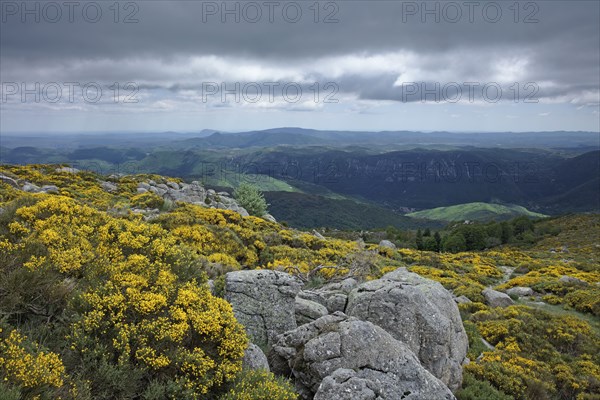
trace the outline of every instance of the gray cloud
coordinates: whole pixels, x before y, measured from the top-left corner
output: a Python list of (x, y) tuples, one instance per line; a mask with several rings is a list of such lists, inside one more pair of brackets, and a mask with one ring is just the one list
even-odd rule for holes
[[(440, 8), (440, 23), (430, 13), (422, 23), (420, 13), (407, 15), (405, 11), (423, 7), (424, 2), (364, 1), (319, 2), (318, 24), (314, 22), (314, 1), (280, 2), (274, 9), (274, 22), (269, 22), (268, 7), (264, 1), (256, 1), (263, 14), (257, 23), (246, 22), (244, 16), (254, 18), (252, 5), (237, 24), (229, 14), (226, 23), (221, 22), (220, 13), (203, 17), (203, 12), (215, 6), (244, 9), (250, 2), (155, 1), (121, 2), (117, 24), (111, 2), (97, 2), (103, 13), (98, 23), (87, 22), (80, 11), (90, 2), (78, 2), (73, 22), (69, 22), (65, 7), (61, 7), (63, 14), (58, 23), (48, 23), (41, 12), (41, 23), (34, 22), (31, 14), (23, 24), (20, 9), (13, 16), (11, 3), (20, 6), (22, 2), (3, 1), (0, 34), (2, 82), (135, 82), (144, 91), (166, 90), (176, 94), (199, 90), (205, 81), (230, 82), (297, 82), (308, 88), (312, 82), (337, 82), (342, 96), (355, 99), (401, 101), (397, 85), (402, 82), (439, 82), (442, 86), (450, 82), (499, 82), (506, 88), (513, 82), (539, 84), (539, 97), (548, 101), (598, 106), (600, 79), (600, 3), (593, 1), (551, 1), (521, 2), (516, 22), (512, 2), (478, 2), (470, 23), (466, 2), (427, 2), (427, 8)], [(299, 5), (303, 14), (297, 23), (287, 22), (281, 10), (288, 4)], [(452, 7), (457, 7), (464, 13), (457, 23), (448, 22), (454, 16)], [(503, 12), (497, 23), (488, 21), (498, 6)], [(132, 11), (138, 23), (121, 22)], [(323, 23), (324, 18), (331, 12), (338, 23)], [(28, 7), (45, 7), (45, 3), (33, 1)], [(539, 22), (524, 23), (529, 15)], [(288, 15), (294, 16), (294, 6)]]

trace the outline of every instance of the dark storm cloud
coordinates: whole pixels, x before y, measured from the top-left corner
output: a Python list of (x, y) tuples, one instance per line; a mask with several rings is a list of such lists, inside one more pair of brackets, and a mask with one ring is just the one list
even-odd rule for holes
[[(98, 2), (103, 13), (98, 23), (89, 23), (82, 15), (86, 2), (79, 2), (70, 23), (62, 1), (56, 1), (64, 13), (57, 23), (49, 23), (40, 9), (40, 23), (34, 22), (31, 14), (22, 22), (22, 10), (15, 11), (9, 3), (21, 7), (22, 2), (3, 2), (1, 32), (2, 80), (20, 80), (135, 81), (144, 87), (181, 88), (196, 88), (206, 79), (253, 80), (241, 72), (228, 78), (229, 70), (251, 64), (256, 69), (255, 79), (265, 80), (302, 79), (338, 80), (341, 89), (366, 99), (398, 99), (393, 84), (399, 80), (459, 82), (471, 79), (486, 81), (505, 77), (539, 82), (542, 96), (570, 96), (587, 91), (597, 91), (599, 85), (600, 3), (595, 1), (541, 1), (520, 3), (518, 16), (511, 2), (429, 2), (425, 7), (439, 11), (422, 16), (424, 2), (378, 1), (340, 1), (319, 3), (319, 14), (315, 23), (314, 1), (297, 1), (303, 15), (294, 23), (296, 5), (283, 11), (289, 2), (255, 2), (263, 13), (256, 23), (247, 22), (257, 16), (247, 2), (153, 1), (121, 2), (116, 24), (113, 2)], [(383, 61), (391, 64), (362, 73), (356, 58), (399, 53), (411, 55), (404, 66), (393, 56)], [(227, 23), (221, 22), (223, 7), (240, 10), (240, 22), (236, 23), (232, 14), (226, 15)], [(44, 2), (27, 2), (29, 8), (44, 7)], [(130, 13), (137, 23), (122, 23)], [(453, 23), (455, 9), (460, 9), (462, 16)], [(321, 62), (339, 65), (339, 72), (331, 65), (322, 67)], [(328, 17), (339, 22), (323, 23)], [(498, 7), (503, 15), (497, 18)], [(269, 7), (273, 7), (272, 21)]]

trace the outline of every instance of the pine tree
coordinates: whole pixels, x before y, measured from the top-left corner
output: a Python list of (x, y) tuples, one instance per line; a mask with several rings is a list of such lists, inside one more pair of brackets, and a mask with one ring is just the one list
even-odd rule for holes
[(266, 214), (267, 208), (267, 204), (263, 195), (257, 187), (243, 182), (234, 192), (234, 197), (240, 206), (246, 209), (250, 215), (261, 217)]
[(418, 250), (423, 250), (423, 237), (422, 233), (420, 229), (418, 229), (416, 235), (415, 243)]
[(434, 234), (434, 238), (437, 246), (436, 251), (438, 251), (438, 253), (441, 249), (441, 246), (442, 240), (440, 235), (439, 232), (436, 231)]

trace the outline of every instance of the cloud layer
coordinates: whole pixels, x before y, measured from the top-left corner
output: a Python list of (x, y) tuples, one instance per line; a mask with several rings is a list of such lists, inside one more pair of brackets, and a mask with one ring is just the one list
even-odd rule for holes
[[(445, 122), (460, 130), (459, 116), (475, 115), (482, 107), (506, 129), (518, 130), (519, 121), (507, 122), (507, 107), (519, 108), (509, 114), (532, 115), (547, 120), (563, 114), (561, 129), (600, 130), (597, 113), (600, 106), (600, 3), (585, 1), (489, 2), (298, 1), (294, 2), (241, 2), (167, 1), (110, 2), (76, 2), (71, 10), (62, 2), (31, 2), (2, 2), (0, 33), (3, 114), (12, 122), (0, 125), (3, 130), (23, 130), (18, 120), (27, 114), (42, 124), (45, 118), (58, 120), (82, 112), (101, 115), (163, 112), (165, 120), (178, 113), (199, 114), (220, 109), (238, 110), (241, 116), (270, 110), (311, 112), (311, 122), (324, 121), (346, 130), (344, 113), (372, 114), (389, 121), (388, 129), (403, 129), (396, 118), (399, 105), (418, 104), (421, 115), (430, 113), (440, 118), (439, 126), (425, 126), (421, 129), (443, 129)], [(79, 94), (72, 103), (64, 87), (67, 82), (97, 83), (105, 89), (99, 102), (88, 102)], [(60, 102), (49, 103), (42, 89), (52, 81), (64, 90)], [(41, 83), (39, 103), (33, 94), (22, 97), (24, 87), (35, 90), (35, 82)], [(134, 104), (124, 104), (125, 97), (134, 91), (121, 89), (130, 82), (135, 86)], [(444, 114), (432, 105), (463, 107)], [(121, 92), (108, 88), (116, 82)], [(293, 102), (299, 87), (303, 94)], [(569, 128), (572, 119), (581, 121)], [(139, 129), (149, 128), (140, 122)], [(215, 94), (213, 84), (220, 88)]]

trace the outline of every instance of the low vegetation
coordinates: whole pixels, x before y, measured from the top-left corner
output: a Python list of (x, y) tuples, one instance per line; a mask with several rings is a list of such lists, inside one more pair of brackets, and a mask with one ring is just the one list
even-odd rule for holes
[[(600, 399), (600, 336), (597, 317), (600, 275), (600, 246), (597, 241), (600, 215), (579, 215), (534, 222), (526, 220), (506, 222), (513, 230), (513, 238), (489, 248), (452, 252), (401, 247), (395, 249), (366, 241), (321, 236), (288, 228), (255, 216), (243, 217), (235, 212), (176, 202), (152, 219), (131, 210), (154, 206), (155, 198), (142, 198), (136, 193), (137, 183), (151, 179), (163, 183), (167, 178), (154, 175), (133, 175), (109, 178), (89, 173), (56, 172), (56, 166), (32, 165), (24, 167), (3, 166), (2, 174), (41, 185), (57, 185), (57, 194), (30, 194), (0, 182), (0, 399), (179, 399), (183, 398), (236, 399), (295, 398), (289, 382), (266, 373), (241, 370), (241, 359), (248, 342), (242, 326), (234, 319), (230, 304), (208, 291), (207, 278), (215, 279), (216, 293), (222, 292), (222, 277), (228, 270), (268, 268), (299, 274), (312, 286), (349, 276), (365, 280), (374, 279), (400, 266), (437, 281), (458, 296), (471, 300), (459, 306), (471, 343), (463, 388), (457, 394), (458, 399)], [(486, 306), (481, 291), (488, 286), (501, 290), (520, 285), (532, 287), (539, 295), (502, 310)], [(442, 245), (447, 235), (468, 235), (464, 224), (438, 232)], [(115, 192), (104, 191), (100, 182), (109, 179), (118, 186)], [(487, 233), (502, 224), (481, 224)], [(494, 346), (493, 351), (482, 345), (481, 337)], [(407, 235), (389, 231), (392, 236), (408, 240)], [(517, 237), (530, 231), (530, 241)], [(516, 227), (528, 226), (523, 232), (515, 233)], [(421, 237), (435, 239), (435, 231)]]

